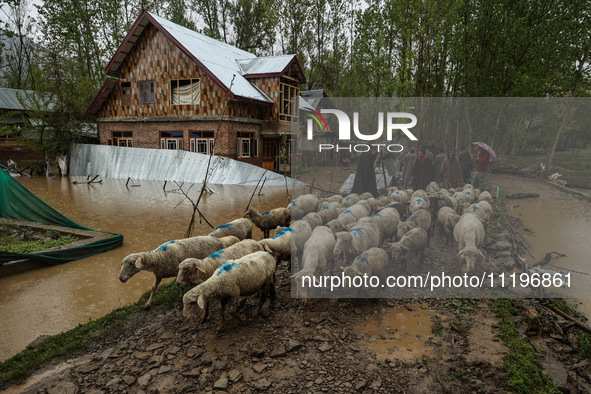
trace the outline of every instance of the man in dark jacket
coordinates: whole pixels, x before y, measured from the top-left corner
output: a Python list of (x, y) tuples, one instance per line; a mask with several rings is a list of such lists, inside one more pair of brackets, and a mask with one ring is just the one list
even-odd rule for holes
[(414, 180), (414, 186), (415, 190), (421, 189), (425, 190), (427, 186), (430, 182), (434, 181), (435, 177), (435, 173), (434, 169), (433, 162), (427, 157), (424, 149), (420, 149), (418, 152), (418, 156), (415, 163), (414, 168), (413, 174)]
[(461, 164), (463, 179), (466, 184), (471, 183), (471, 172), (473, 168), (473, 161), (468, 147), (464, 147), (464, 148), (460, 153), (458, 158)]
[(434, 161), (435, 177), (435, 182), (439, 184), (442, 182), (441, 171), (442, 165), (446, 157), (444, 150), (440, 148), (438, 153), (435, 157)]
[(365, 192), (370, 192), (376, 199), (378, 195), (375, 172), (375, 163), (376, 155), (371, 150), (366, 152), (362, 153), (358, 161), (351, 193), (361, 194)]

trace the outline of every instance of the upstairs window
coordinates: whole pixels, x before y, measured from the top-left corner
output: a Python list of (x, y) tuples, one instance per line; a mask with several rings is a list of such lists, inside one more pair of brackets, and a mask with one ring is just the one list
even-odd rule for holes
[(153, 80), (149, 81), (141, 81), (138, 83), (139, 87), (139, 105), (154, 104), (155, 102), (155, 88), (154, 90), (155, 85)]
[(258, 149), (257, 142), (256, 133), (252, 132), (237, 132), (237, 157), (240, 158), (258, 157)]
[(107, 142), (108, 145), (124, 147), (133, 147), (133, 132), (130, 131), (126, 132), (117, 131), (113, 131), (111, 138), (108, 139)]
[(208, 154), (214, 154), (214, 131), (190, 131), (190, 151), (199, 153)]
[(168, 131), (166, 132), (160, 132), (161, 149), (170, 149), (177, 150), (175, 149), (182, 150), (183, 148), (183, 131)]
[(129, 82), (121, 82), (121, 105), (123, 106), (127, 106), (131, 105), (131, 96), (132, 92), (131, 87), (131, 83)]
[(279, 116), (279, 120), (292, 121), (296, 121), (298, 117), (298, 104), (299, 88), (289, 83), (280, 82), (280, 91)]
[(199, 79), (184, 79), (182, 80), (171, 80), (171, 105), (198, 105), (200, 98), (200, 86)]

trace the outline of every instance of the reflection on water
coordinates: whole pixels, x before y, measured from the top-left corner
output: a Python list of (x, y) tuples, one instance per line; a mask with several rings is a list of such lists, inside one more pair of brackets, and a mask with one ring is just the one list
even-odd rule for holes
[[(72, 184), (72, 179), (66, 177), (49, 180), (43, 177), (21, 177), (19, 181), (43, 200), (77, 223), (93, 229), (119, 233), (124, 235), (124, 244), (117, 249), (85, 259), (57, 266), (48, 267), (0, 279), (0, 329), (3, 339), (0, 343), (0, 360), (5, 360), (24, 348), (29, 343), (41, 334), (55, 334), (104, 315), (116, 307), (134, 302), (151, 286), (154, 276), (147, 272), (141, 272), (124, 284), (118, 280), (120, 264), (125, 256), (134, 252), (150, 250), (169, 240), (183, 238), (192, 214), (192, 206), (174, 183), (167, 184), (167, 194), (162, 190), (164, 182), (135, 181), (140, 187), (125, 187), (125, 180), (104, 179), (102, 184)], [(200, 210), (213, 225), (219, 225), (242, 216), (251, 196), (254, 187), (222, 186), (211, 186), (215, 193), (203, 195)], [(254, 196), (251, 206), (261, 211), (287, 205), (286, 189), (265, 187), (262, 196)], [(198, 225), (192, 235), (203, 235), (209, 233), (210, 227), (204, 222)], [(189, 192), (190, 198), (197, 199), (200, 185), (194, 185)], [(262, 234), (257, 229), (253, 233), (254, 239), (260, 239)], [(183, 190), (188, 191), (191, 184), (183, 184)]]
[(589, 255), (591, 251), (590, 243), (591, 227), (591, 204), (570, 198), (553, 200), (540, 198), (532, 199), (514, 200), (509, 203), (516, 205), (509, 213), (523, 220), (526, 231), (522, 231), (531, 251), (536, 259), (529, 254), (525, 254), (528, 264), (533, 264), (542, 260), (548, 252), (558, 252), (566, 255), (566, 257), (552, 258), (549, 264), (542, 266), (546, 269), (557, 271), (562, 268), (573, 271), (571, 275), (573, 292), (569, 294), (578, 294), (583, 299), (578, 309), (588, 317), (591, 317), (591, 269)]

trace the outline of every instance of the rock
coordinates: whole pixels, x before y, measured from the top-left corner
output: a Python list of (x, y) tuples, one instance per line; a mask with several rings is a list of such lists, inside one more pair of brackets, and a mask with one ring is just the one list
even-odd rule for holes
[(150, 352), (136, 352), (132, 355), (136, 358), (140, 360), (143, 360), (147, 359), (152, 356), (152, 353)]
[(248, 383), (249, 382), (254, 381), (258, 376), (253, 369), (246, 367), (242, 369), (242, 373), (244, 381)]
[(214, 389), (219, 389), (223, 390), (227, 388), (229, 382), (228, 375), (226, 372), (222, 373), (220, 377), (213, 385)]
[(129, 375), (124, 375), (122, 379), (128, 385), (132, 385), (136, 380), (137, 379), (133, 376)]
[(539, 333), (540, 327), (540, 322), (538, 314), (535, 308), (531, 307), (529, 307), (524, 309), (524, 313), (526, 318), (525, 320), (528, 326), (528, 332), (532, 335), (536, 335)]
[(102, 366), (98, 363), (95, 363), (91, 362), (85, 365), (84, 365), (78, 369), (78, 372), (86, 374), (94, 371), (100, 368)]
[(159, 368), (158, 373), (159, 374), (163, 374), (168, 372), (171, 371), (172, 368), (170, 366), (166, 365), (163, 365)]
[(366, 380), (359, 380), (355, 385), (355, 390), (358, 391), (365, 387), (367, 384)]
[(256, 389), (260, 391), (263, 391), (268, 389), (272, 384), (272, 382), (271, 382), (265, 378), (258, 380), (255, 386)]
[(170, 339), (174, 337), (174, 334), (172, 332), (168, 331), (161, 335), (160, 339), (167, 340), (165, 339)]
[(492, 246), (491, 244), (490, 249), (498, 251), (509, 250), (511, 249), (512, 245), (512, 244), (506, 241), (496, 241)]
[(173, 354), (173, 355), (178, 353), (180, 349), (180, 347), (176, 346), (173, 345), (164, 350), (163, 353), (165, 355), (169, 354)]
[(253, 349), (252, 353), (250, 354), (254, 357), (258, 358), (262, 358), (265, 354), (265, 350), (263, 349), (257, 348), (259, 349)]
[(198, 368), (194, 368), (189, 371), (185, 372), (181, 372), (181, 376), (182, 375), (186, 377), (198, 377), (200, 374), (200, 372)]
[(286, 351), (289, 352), (291, 352), (300, 349), (303, 345), (299, 341), (292, 339), (290, 339), (287, 345)]
[(253, 366), (254, 371), (255, 371), (260, 374), (261, 373), (267, 369), (268, 365), (266, 364), (260, 363), (258, 363), (254, 365)]
[(332, 349), (332, 347), (328, 342), (324, 342), (321, 346), (318, 347), (318, 351), (319, 350), (322, 352), (326, 352)]
[(222, 370), (226, 367), (226, 363), (219, 360), (216, 360), (212, 362), (212, 366), (213, 366), (215, 370)]
[(273, 350), (270, 355), (271, 358), (275, 358), (283, 356), (288, 353), (287, 352), (284, 347), (285, 346), (279, 346)]
[(150, 381), (152, 376), (150, 373), (147, 373), (138, 378), (137, 382), (139, 386), (144, 387), (148, 385)]
[(153, 351), (161, 348), (165, 346), (165, 344), (164, 342), (160, 342), (158, 343), (154, 343), (148, 346), (145, 350), (148, 351)]
[(111, 379), (106, 385), (107, 388), (111, 390), (109, 391), (114, 391), (118, 390), (119, 386), (119, 383), (121, 383), (122, 379), (118, 377), (114, 377), (116, 378)]
[(375, 390), (379, 389), (382, 385), (382, 381), (381, 378), (377, 378), (371, 385), (371, 388)]
[(228, 379), (229, 377), (230, 382), (234, 383), (238, 381), (242, 378), (242, 373), (240, 370), (236, 369), (232, 369), (228, 374)]
[(59, 383), (54, 387), (48, 390), (48, 394), (75, 394), (79, 392), (78, 388), (73, 382), (69, 382), (67, 381), (65, 382), (61, 382)]

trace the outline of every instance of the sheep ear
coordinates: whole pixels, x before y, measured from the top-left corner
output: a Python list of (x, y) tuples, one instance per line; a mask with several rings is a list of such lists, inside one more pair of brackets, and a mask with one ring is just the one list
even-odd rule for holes
[(407, 252), (408, 252), (409, 249), (405, 246), (404, 245), (400, 245), (402, 251)]
[(202, 265), (200, 264), (196, 264), (197, 268), (198, 271), (203, 273), (207, 273), (206, 272)]
[(198, 298), (197, 303), (199, 307), (199, 308), (204, 309), (205, 305), (205, 301), (203, 296), (201, 293)]
[(134, 264), (137, 269), (141, 270), (142, 268), (142, 263), (141, 258), (142, 257), (138, 256), (135, 262), (135, 264)]
[(272, 254), (273, 254), (273, 252), (266, 243), (262, 245), (264, 246), (263, 247), (264, 251), (268, 252)]
[(464, 249), (462, 249), (462, 251), (461, 249), (457, 255), (458, 256), (462, 255), (464, 253)]
[(479, 248), (478, 250), (478, 254), (484, 258), (485, 258), (485, 257), (481, 250)]
[(340, 266), (340, 269), (343, 271), (348, 267)]

